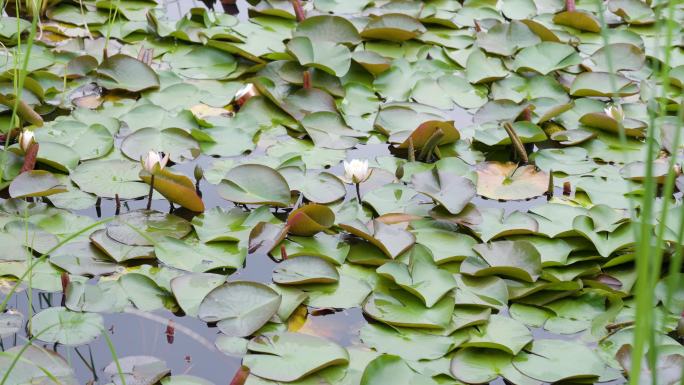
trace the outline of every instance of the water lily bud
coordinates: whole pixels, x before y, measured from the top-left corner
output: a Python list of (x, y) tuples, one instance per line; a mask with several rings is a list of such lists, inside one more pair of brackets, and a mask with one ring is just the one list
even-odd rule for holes
[(203, 171), (202, 167), (198, 164), (194, 166), (194, 176), (195, 180), (199, 181), (200, 180), (203, 178)]
[(155, 171), (156, 167), (158, 166), (160, 170), (164, 169), (169, 159), (169, 154), (165, 154), (162, 158), (161, 154), (154, 151), (149, 151), (146, 157), (142, 161), (143, 169), (151, 173)]
[(354, 159), (350, 162), (344, 161), (345, 179), (347, 183), (351, 183), (358, 184), (363, 182), (367, 180), (370, 176), (372, 171), (369, 169), (367, 160), (362, 161), (358, 159)]
[(28, 130), (24, 130), (23, 132), (19, 134), (18, 141), (20, 147), (24, 152), (28, 151), (28, 150), (31, 145), (31, 144), (35, 143), (35, 139), (33, 131)]
[(234, 97), (235, 103), (240, 107), (246, 103), (250, 99), (255, 96), (259, 95), (257, 88), (251, 83), (247, 83), (241, 88), (237, 92)]
[(401, 180), (403, 177), (405, 172), (404, 171), (404, 163), (400, 163), (397, 167), (395, 171), (395, 177), (399, 180)]
[(604, 111), (605, 114), (611, 117), (615, 120), (619, 122), (623, 121), (625, 116), (622, 108), (621, 105), (617, 104), (613, 104), (605, 108)]

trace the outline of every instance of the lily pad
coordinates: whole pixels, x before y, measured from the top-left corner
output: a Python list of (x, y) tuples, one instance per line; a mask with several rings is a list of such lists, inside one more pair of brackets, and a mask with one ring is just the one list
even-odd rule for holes
[(104, 60), (97, 70), (99, 77), (98, 81), (101, 86), (107, 89), (118, 90), (123, 90), (131, 92), (138, 92), (149, 89), (159, 88), (159, 79), (154, 70), (144, 63), (132, 57), (122, 54), (118, 54), (109, 57)]
[(477, 188), (477, 194), (492, 199), (510, 200), (527, 199), (542, 195), (548, 190), (549, 177), (547, 173), (536, 169), (533, 165), (520, 166), (514, 163), (485, 162), (478, 165), (476, 170), (478, 175)]
[(210, 292), (201, 303), (198, 310), (198, 318), (208, 322), (218, 322), (219, 329), (226, 335), (238, 337), (249, 336), (260, 328), (277, 312), (281, 302), (281, 296), (272, 289), (265, 285), (253, 282), (243, 281), (224, 283)]
[(255, 164), (243, 164), (235, 167), (229, 171), (221, 182), (218, 187), (218, 193), (223, 198), (234, 202), (250, 204), (270, 204), (276, 206), (284, 207), (290, 205), (290, 189), (285, 179), (275, 170), (267, 166)]
[(96, 339), (98, 336), (104, 332), (104, 325), (102, 316), (95, 313), (82, 313), (74, 312), (62, 307), (52, 307), (44, 310), (34, 316), (31, 320), (30, 327), (33, 333), (38, 339), (49, 343), (53, 343), (57, 342), (67, 346), (77, 346), (89, 343)]
[(347, 364), (349, 360), (349, 354), (344, 348), (335, 343), (319, 337), (296, 333), (274, 333), (259, 336), (250, 341), (247, 347), (251, 353), (244, 357), (243, 364), (250, 369), (250, 373), (257, 376), (268, 380), (277, 381), (291, 382), (330, 366)]

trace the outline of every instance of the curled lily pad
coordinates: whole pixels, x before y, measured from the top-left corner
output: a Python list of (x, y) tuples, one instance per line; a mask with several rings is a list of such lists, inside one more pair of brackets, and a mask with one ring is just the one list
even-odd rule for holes
[(290, 188), (282, 175), (270, 167), (256, 164), (243, 164), (235, 167), (229, 171), (219, 185), (218, 188), (219, 195), (225, 199), (235, 202), (250, 204), (269, 204), (282, 207), (290, 205)]
[(154, 189), (160, 193), (168, 200), (192, 211), (197, 212), (204, 212), (204, 204), (201, 197), (197, 194), (195, 186), (191, 180), (184, 175), (173, 173), (167, 169), (155, 170), (153, 174), (143, 170), (140, 174), (141, 179), (148, 184), (152, 183), (152, 176), (154, 176)]
[(571, 11), (565, 11), (554, 15), (553, 20), (554, 23), (571, 27), (584, 31), (597, 33), (601, 32), (601, 26), (599, 21), (596, 16), (589, 12), (581, 10), (575, 10)]
[(50, 172), (42, 170), (34, 170), (21, 173), (12, 181), (9, 187), (9, 195), (14, 198), (31, 197), (39, 197), (62, 193), (67, 191), (65, 186)]
[(339, 274), (333, 265), (321, 258), (310, 256), (298, 256), (300, 257), (291, 258), (281, 262), (273, 271), (273, 280), (275, 283), (287, 285), (315, 283), (336, 283), (339, 279)]
[(567, 146), (571, 146), (580, 144), (585, 142), (596, 137), (596, 133), (594, 132), (582, 129), (574, 129), (570, 130), (566, 130), (560, 131), (553, 133), (550, 137), (551, 140), (558, 141), (560, 145)]
[(91, 342), (104, 332), (104, 328), (103, 319), (101, 315), (94, 313), (84, 313), (74, 312), (62, 307), (52, 307), (44, 310), (34, 316), (31, 320), (31, 329), (33, 334), (40, 340), (51, 343), (58, 342), (61, 344), (69, 346), (77, 346)]
[(311, 236), (321, 231), (323, 231), (331, 227), (335, 221), (335, 216), (332, 210), (327, 206), (316, 204), (308, 204), (297, 209), (291, 212), (286, 223), (289, 227), (289, 232), (295, 235), (306, 236)]
[[(620, 123), (612, 117), (602, 112), (592, 112), (582, 116), (579, 121), (586, 126), (598, 128), (607, 131), (618, 134), (620, 130)], [(621, 121), (625, 135), (638, 138), (643, 138), (646, 134), (647, 124), (639, 120), (628, 118), (626, 118)]]
[(384, 15), (373, 17), (361, 33), (361, 37), (369, 39), (381, 39), (393, 41), (405, 41), (416, 37), (426, 31), (425, 27), (417, 20), (407, 15), (396, 13), (389, 13)]
[(514, 163), (485, 162), (478, 165), (476, 170), (478, 175), (477, 188), (477, 194), (492, 199), (512, 200), (521, 199), (527, 199), (542, 195), (548, 190), (549, 178), (548, 174), (535, 168), (531, 165), (520, 166)]
[(583, 72), (576, 77), (571, 86), (570, 90), (570, 94), (574, 96), (593, 96), (602, 97), (627, 96), (635, 94), (639, 92), (639, 87), (632, 81), (620, 75), (603, 72)]
[(219, 329), (226, 335), (239, 337), (248, 336), (260, 328), (277, 312), (281, 302), (281, 296), (272, 289), (265, 285), (255, 282), (238, 281), (226, 283), (212, 290), (201, 303), (198, 310), (198, 318), (208, 322), (218, 322)]
[(269, 333), (257, 337), (251, 340), (247, 347), (251, 353), (244, 357), (243, 364), (250, 369), (250, 373), (257, 376), (268, 380), (277, 381), (291, 382), (330, 366), (347, 364), (349, 360), (349, 354), (344, 348), (335, 343), (319, 337), (296, 333)]

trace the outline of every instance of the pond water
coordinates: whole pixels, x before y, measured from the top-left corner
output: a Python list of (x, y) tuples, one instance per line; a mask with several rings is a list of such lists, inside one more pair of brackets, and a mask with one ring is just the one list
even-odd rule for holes
[[(31, 368), (37, 353), (13, 366), (18, 349), (32, 343), (64, 358), (62, 385), (121, 383), (112, 362), (141, 355), (123, 365), (130, 385), (154, 385), (146, 376), (171, 370), (161, 385), (228, 385), (245, 364), (252, 371), (246, 385), (422, 385), (587, 383), (625, 385), (625, 352), (634, 335), (637, 238), (636, 230), (648, 188), (644, 159), (653, 164), (656, 185), (673, 175), (672, 192), (661, 186), (654, 195), (656, 214), (671, 213), (662, 222), (662, 272), (653, 283), (654, 335), (669, 356), (657, 357), (667, 384), (679, 383), (684, 353), (677, 327), (684, 309), (684, 285), (675, 286), (670, 301), (664, 274), (681, 274), (676, 247), (684, 224), (678, 106), (684, 84), (684, 49), (676, 48), (672, 58), (660, 54), (658, 17), (667, 5), (625, 1), (619, 6), (546, 0), (500, 0), (496, 2), (324, 0), (304, 1), (304, 13), (314, 15), (302, 21), (289, 0), (238, 1), (229, 5), (191, 0), (148, 2), (119, 0), (49, 3), (30, 57), (19, 118), (26, 131), (1, 131), (10, 148), (1, 150), (0, 191), (0, 288), (7, 306), (25, 316), (20, 325), (13, 325), (13, 313), (0, 311), (0, 385), (49, 384), (51, 375)], [(9, 127), (15, 77), (31, 23), (3, 14), (0, 35), (6, 58), (0, 83), (0, 125)], [(672, 91), (652, 89), (659, 62), (672, 59)], [(39, 255), (47, 256), (30, 281), (17, 282)], [(648, 101), (656, 96), (664, 103), (657, 124)], [(658, 127), (651, 159), (644, 136)], [(239, 93), (250, 83), (255, 95), (243, 104)], [(77, 231), (100, 220), (110, 220), (80, 235)], [(369, 160), (356, 171), (346, 161)], [(61, 252), (55, 245), (73, 235)], [(148, 208), (149, 183), (156, 192)]]

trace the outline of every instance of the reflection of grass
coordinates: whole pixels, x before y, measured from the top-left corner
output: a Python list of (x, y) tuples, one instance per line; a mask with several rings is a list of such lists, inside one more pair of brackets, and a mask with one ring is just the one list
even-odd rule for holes
[[(656, 127), (656, 119), (667, 115), (667, 96), (670, 83), (669, 76), (674, 20), (675, 2), (668, 2), (666, 17), (660, 17), (661, 9), (656, 7), (655, 12), (657, 22), (656, 31), (665, 31), (665, 42), (661, 46), (659, 33), (655, 51), (662, 49), (664, 54), (662, 67), (657, 59), (653, 60), (654, 74), (658, 74), (655, 80), (662, 84), (662, 97), (654, 103), (647, 105), (649, 116), (649, 128), (646, 140), (645, 176), (639, 216), (630, 199), (632, 218), (638, 222), (635, 232), (636, 245), (635, 256), (637, 278), (634, 293), (636, 302), (634, 336), (631, 360), (630, 384), (636, 385), (640, 383), (643, 370), (649, 372), (649, 368), (641, 368), (645, 352), (647, 357), (646, 361), (651, 370), (651, 383), (657, 383), (657, 369), (659, 331), (655, 330), (655, 312), (654, 293), (662, 272), (664, 240), (667, 219), (674, 189), (676, 156), (680, 142), (680, 129), (676, 128), (673, 146), (674, 153), (670, 155), (666, 180), (662, 190), (662, 202), (658, 213), (655, 204), (657, 196), (658, 185), (654, 175), (653, 161), (657, 154)], [(667, 279), (667, 306), (672, 300), (682, 264), (682, 241), (684, 237), (684, 214), (679, 224), (675, 252), (670, 261), (669, 272)], [(604, 46), (609, 44), (602, 2), (597, 2)], [(628, 147), (624, 127), (619, 124), (619, 137), (623, 148)], [(606, 50), (609, 73), (615, 74), (610, 50)], [(682, 118), (683, 109), (678, 105), (678, 119)], [(615, 90), (615, 77), (610, 76), (611, 86)], [(654, 222), (658, 222), (655, 228), (655, 242), (653, 242)], [(680, 207), (684, 210), (684, 204)]]

